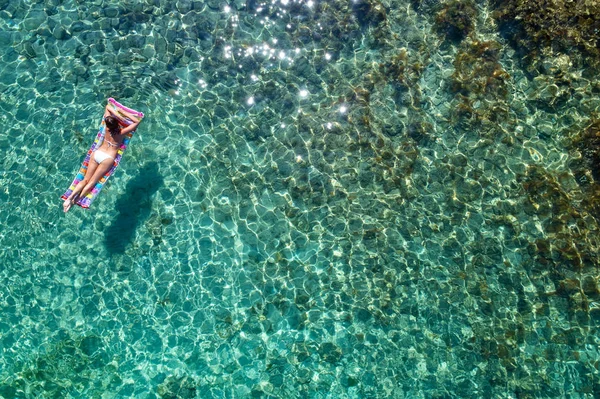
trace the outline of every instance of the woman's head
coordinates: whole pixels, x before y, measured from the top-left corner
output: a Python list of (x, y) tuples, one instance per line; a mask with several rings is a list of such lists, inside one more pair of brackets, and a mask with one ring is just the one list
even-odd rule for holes
[(120, 134), (121, 129), (117, 118), (111, 115), (105, 117), (105, 123), (111, 134)]

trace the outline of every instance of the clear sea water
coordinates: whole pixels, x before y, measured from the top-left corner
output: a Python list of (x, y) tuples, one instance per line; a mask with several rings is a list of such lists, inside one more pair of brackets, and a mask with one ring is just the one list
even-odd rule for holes
[[(596, 183), (576, 142), (599, 107), (597, 77), (588, 75), (564, 53), (549, 55), (540, 74), (532, 75), (498, 29), (487, 1), (478, 2), (473, 32), (468, 37), (450, 40), (433, 25), (444, 2), (395, 0), (364, 2), (311, 0), (45, 1), (3, 0), (0, 11), (0, 398), (594, 398), (600, 395), (599, 361), (598, 216), (589, 200)], [(59, 197), (66, 190), (95, 135), (108, 96), (147, 114), (116, 173), (88, 212), (77, 208), (64, 215)]]

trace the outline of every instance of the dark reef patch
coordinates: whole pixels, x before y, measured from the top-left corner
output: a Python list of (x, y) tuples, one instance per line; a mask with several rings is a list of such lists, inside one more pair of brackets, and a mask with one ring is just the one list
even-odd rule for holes
[(79, 388), (92, 386), (97, 377), (105, 378), (106, 387), (114, 388), (113, 382), (121, 382), (109, 365), (110, 355), (101, 337), (93, 335), (81, 336), (74, 335), (64, 330), (59, 330), (55, 337), (56, 341), (48, 345), (45, 351), (38, 352), (30, 359), (15, 364), (13, 377), (0, 383), (0, 393), (6, 397), (27, 397), (22, 395), (26, 391), (33, 397), (69, 397)]
[(575, 168), (578, 182), (585, 187), (600, 184), (600, 119), (593, 118), (585, 129), (574, 139), (573, 146), (580, 152), (581, 156), (578, 160), (571, 165)]
[(498, 122), (506, 121), (509, 117), (509, 105), (507, 104), (508, 90), (507, 84), (511, 76), (504, 69), (500, 63), (500, 57), (501, 45), (495, 41), (468, 40), (462, 43), (454, 61), (454, 72), (451, 77), (450, 84), (450, 92), (454, 94), (453, 106), (454, 112), (453, 118), (455, 124), (470, 126), (477, 126), (486, 125), (496, 131)]
[(384, 5), (378, 0), (359, 0), (353, 2), (353, 10), (361, 26), (376, 26), (385, 21), (387, 17), (387, 13)]
[(590, 212), (590, 214), (600, 223), (600, 119), (593, 117), (588, 123), (586, 127), (574, 138), (571, 144), (572, 148), (572, 152), (576, 152), (570, 165), (577, 182), (583, 191), (584, 195), (581, 201), (581, 206)]
[(398, 85), (400, 89), (408, 90), (411, 88), (416, 87), (423, 71), (426, 65), (423, 62), (412, 59), (406, 48), (401, 48), (395, 53), (385, 62), (380, 64), (380, 72), (389, 80)]
[(454, 61), (455, 70), (451, 78), (451, 90), (455, 93), (476, 98), (493, 100), (498, 98), (502, 99), (507, 97), (507, 92), (506, 81), (509, 77), (508, 73), (503, 69), (499, 61), (499, 54), (501, 49), (501, 45), (494, 41), (480, 41), (476, 40), (467, 43), (462, 46)]
[(169, 376), (158, 388), (158, 393), (161, 399), (188, 399), (195, 398), (197, 389), (195, 381), (188, 377), (181, 377)]
[(596, 269), (600, 264), (596, 256), (599, 246), (597, 235), (599, 228), (597, 220), (591, 216), (592, 209), (585, 207), (586, 203), (572, 193), (568, 193), (561, 184), (560, 179), (554, 176), (546, 170), (538, 166), (530, 166), (525, 175), (518, 179), (528, 197), (523, 204), (523, 208), (526, 214), (540, 218), (545, 234), (544, 238), (538, 238), (531, 249), (532, 253), (541, 264), (574, 271), (580, 271), (590, 268)]
[(491, 4), (494, 10), (493, 16), (498, 23), (500, 34), (508, 40), (522, 58), (529, 71), (534, 72), (539, 71), (541, 64), (546, 56), (557, 53), (568, 54), (579, 53), (585, 57), (573, 57), (579, 67), (591, 66), (597, 68), (600, 57), (598, 29), (600, 29), (600, 3), (579, 1), (573, 2), (568, 2), (560, 0), (493, 0)]
[(468, 36), (475, 28), (475, 20), (477, 16), (477, 10), (473, 1), (469, 0), (453, 0), (443, 5), (441, 9), (435, 16), (435, 26), (436, 30), (450, 41), (456, 43), (460, 42)]

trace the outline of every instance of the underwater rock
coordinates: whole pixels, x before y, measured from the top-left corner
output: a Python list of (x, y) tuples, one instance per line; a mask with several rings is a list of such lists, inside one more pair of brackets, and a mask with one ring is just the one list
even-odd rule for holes
[(1, 385), (0, 386), (0, 395), (1, 395), (8, 398), (17, 397), (17, 389), (14, 387), (9, 385), (3, 384)]
[(11, 44), (12, 44), (12, 36), (11, 32), (4, 31), (0, 31), (0, 45), (3, 46), (7, 46)]
[(23, 28), (27, 31), (34, 31), (37, 29), (46, 21), (47, 17), (44, 11), (38, 10), (31, 10), (23, 21)]
[(89, 46), (81, 45), (79, 46), (78, 46), (75, 52), (75, 57), (78, 58), (82, 59), (88, 56), (89, 56), (90, 52), (91, 51)]
[(558, 95), (559, 91), (559, 90), (558, 86), (552, 84), (545, 87), (540, 91), (538, 96), (540, 100), (547, 101), (552, 101)]
[(88, 21), (76, 21), (71, 24), (71, 25), (69, 29), (70, 32), (77, 33), (85, 31), (90, 30), (93, 28), (91, 23)]
[(542, 168), (530, 166), (525, 176), (518, 176), (518, 180), (523, 186), (528, 198), (523, 207), (526, 213), (536, 214), (542, 219), (544, 228), (547, 233), (547, 237), (536, 241), (536, 250), (534, 255), (538, 261), (544, 264), (550, 263), (555, 265), (557, 269), (562, 269), (580, 271), (589, 267), (596, 267), (599, 263), (596, 255), (597, 251), (597, 245), (596, 234), (599, 229), (598, 220), (590, 216), (598, 212), (597, 196), (586, 195), (583, 200), (567, 193), (557, 178)]
[[(577, 183), (582, 190), (583, 197), (579, 199), (581, 211), (579, 222), (582, 230), (582, 234), (589, 234), (591, 238), (600, 228), (600, 119), (592, 118), (584, 129), (576, 134), (575, 138), (569, 144), (572, 155), (572, 160), (569, 165)], [(584, 261), (593, 264), (598, 264), (598, 261), (591, 251), (584, 251)]]
[(486, 97), (491, 95), (495, 98), (504, 98), (507, 94), (506, 81), (509, 77), (508, 73), (505, 71), (499, 61), (501, 46), (497, 41), (482, 41), (474, 40), (463, 45), (460, 52), (456, 56), (454, 62), (455, 70), (451, 77), (451, 89), (453, 92), (472, 97)]
[[(502, 47), (497, 41), (466, 40), (461, 45), (460, 50), (455, 57), (454, 64), (455, 69), (450, 79), (449, 91), (455, 95), (451, 108), (453, 110), (452, 121), (460, 125), (478, 124), (484, 128), (478, 129), (482, 134), (496, 134), (498, 122), (507, 120), (510, 116), (509, 106), (506, 101), (508, 96), (508, 83), (510, 76), (503, 68), (499, 60)], [(487, 133), (488, 129), (493, 133)]]
[(598, 282), (596, 278), (592, 276), (586, 276), (583, 281), (582, 284), (582, 289), (585, 294), (589, 297), (591, 297), (595, 299), (597, 299), (600, 293), (599, 287), (598, 286)]
[(101, 338), (94, 336), (88, 336), (83, 338), (80, 344), (80, 348), (83, 353), (88, 356), (92, 356), (104, 346)]
[(370, 25), (377, 26), (382, 22), (386, 20), (386, 10), (383, 4), (378, 0), (358, 0), (353, 2), (352, 6), (353, 10), (356, 15), (360, 25), (363, 26)]
[(185, 14), (192, 10), (193, 5), (191, 1), (189, 0), (178, 0), (175, 5), (176, 9), (182, 14)]
[(580, 292), (581, 290), (580, 281), (575, 279), (565, 279), (560, 281), (558, 287), (557, 285), (556, 294), (568, 297)]
[(411, 5), (415, 11), (421, 11), (429, 7), (434, 6), (439, 4), (439, 0), (410, 0)]
[(549, 57), (545, 58), (542, 62), (543, 70), (547, 74), (555, 75), (561, 73), (565, 73), (569, 71), (573, 65), (573, 63), (568, 55), (563, 54), (556, 57)]
[(104, 15), (109, 18), (115, 18), (119, 16), (119, 10), (118, 8), (113, 6), (113, 7), (110, 6), (104, 9)]
[(591, 321), (593, 321), (596, 326), (600, 326), (600, 308), (595, 308), (597, 307), (590, 309), (589, 314)]
[(221, 0), (208, 0), (206, 4), (212, 9), (215, 10), (220, 10), (226, 3), (225, 1)]
[(575, 175), (580, 175), (587, 172), (594, 179), (585, 181), (581, 179), (577, 179), (580, 185), (589, 185), (600, 184), (600, 119), (591, 119), (588, 123), (587, 127), (573, 139), (572, 145), (581, 155), (581, 161), (576, 161), (578, 157), (574, 157), (575, 161), (572, 163)]
[[(594, 1), (586, 1), (568, 2), (560, 0), (494, 0), (490, 2), (494, 11), (492, 15), (498, 24), (500, 34), (508, 40), (529, 67), (529, 72), (539, 71), (546, 68), (545, 58), (547, 54), (566, 54), (571, 57), (570, 61), (586, 66), (597, 68), (600, 61), (600, 50), (598, 46), (598, 31), (600, 24), (598, 17), (600, 13), (600, 2)], [(574, 59), (573, 53), (578, 53), (592, 57), (592, 62)]]
[(66, 30), (64, 26), (60, 25), (56, 25), (52, 31), (52, 36), (59, 40), (66, 40), (70, 38), (71, 34)]
[(337, 363), (341, 359), (343, 354), (341, 349), (336, 345), (327, 341), (326, 343), (322, 343), (319, 347), (318, 352), (321, 359), (329, 363)]
[(449, 40), (453, 42), (460, 42), (472, 32), (474, 28), (474, 21), (477, 15), (477, 10), (474, 3), (470, 0), (452, 0), (444, 5), (441, 11), (438, 12), (435, 18), (435, 26), (436, 30), (445, 36)]
[(25, 42), (16, 47), (20, 54), (29, 59), (37, 58), (36, 57), (37, 55), (35, 50), (33, 46), (30, 42)]
[(186, 376), (181, 377), (169, 376), (158, 388), (158, 394), (163, 399), (191, 399), (196, 398), (196, 392), (197, 390), (195, 382), (190, 378)]

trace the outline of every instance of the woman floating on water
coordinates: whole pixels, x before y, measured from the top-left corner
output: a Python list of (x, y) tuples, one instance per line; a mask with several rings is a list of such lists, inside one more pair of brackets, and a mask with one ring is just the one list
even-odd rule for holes
[(107, 104), (103, 117), (106, 128), (105, 136), (101, 144), (92, 154), (84, 177), (76, 186), (71, 194), (63, 203), (64, 212), (68, 212), (74, 203), (81, 197), (85, 197), (93, 188), (104, 175), (113, 165), (116, 156), (128, 133), (135, 130), (140, 122), (140, 119), (135, 115), (122, 109), (118, 111), (132, 121), (133, 123), (122, 129), (119, 122), (120, 116)]

